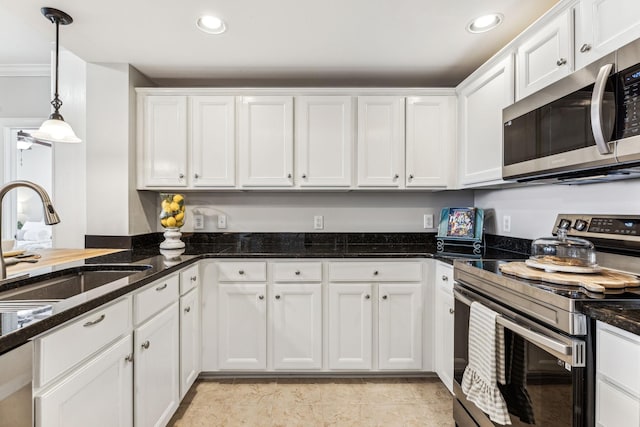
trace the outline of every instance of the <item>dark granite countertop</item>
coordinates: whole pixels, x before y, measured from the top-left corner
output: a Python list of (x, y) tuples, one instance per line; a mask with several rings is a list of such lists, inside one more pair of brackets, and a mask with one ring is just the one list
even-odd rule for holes
[(635, 302), (605, 303), (592, 304), (585, 303), (583, 309), (586, 314), (593, 318), (625, 330), (634, 334), (640, 335), (640, 301)]

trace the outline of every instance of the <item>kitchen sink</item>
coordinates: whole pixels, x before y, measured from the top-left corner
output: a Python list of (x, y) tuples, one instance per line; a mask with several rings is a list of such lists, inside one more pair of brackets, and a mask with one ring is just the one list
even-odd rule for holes
[(91, 265), (63, 270), (56, 273), (54, 277), (47, 277), (40, 280), (31, 277), (23, 286), (0, 293), (0, 303), (17, 300), (22, 301), (45, 300), (53, 301), (67, 299), (117, 281), (151, 268), (151, 265)]

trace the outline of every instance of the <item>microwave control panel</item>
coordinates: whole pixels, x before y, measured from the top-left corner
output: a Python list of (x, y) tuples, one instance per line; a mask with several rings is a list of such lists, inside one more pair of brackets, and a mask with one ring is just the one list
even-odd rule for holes
[(620, 90), (619, 95), (621, 100), (620, 107), (619, 124), (620, 124), (618, 132), (620, 138), (632, 137), (640, 134), (640, 115), (639, 111), (640, 101), (640, 63), (619, 73), (620, 79), (619, 84)]

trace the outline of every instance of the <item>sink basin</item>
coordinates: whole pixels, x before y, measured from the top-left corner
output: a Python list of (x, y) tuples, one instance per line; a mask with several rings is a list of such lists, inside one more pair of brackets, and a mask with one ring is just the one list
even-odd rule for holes
[(106, 266), (94, 265), (85, 266), (57, 272), (54, 277), (37, 280), (37, 277), (28, 279), (28, 283), (15, 289), (0, 293), (0, 302), (18, 300), (22, 301), (29, 300), (64, 300), (130, 276), (152, 267), (148, 265), (110, 265)]

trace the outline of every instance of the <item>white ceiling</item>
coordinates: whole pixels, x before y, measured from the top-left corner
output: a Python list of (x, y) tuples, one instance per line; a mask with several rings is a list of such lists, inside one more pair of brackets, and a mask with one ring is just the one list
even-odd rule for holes
[[(128, 62), (155, 81), (168, 83), (173, 79), (193, 79), (193, 83), (208, 84), (249, 81), (278, 82), (282, 84), (313, 84), (454, 86), (558, 1), (554, 0), (182, 0), (118, 0), (98, 1), (76, 0), (0, 0), (0, 64), (47, 63), (56, 28), (40, 14), (40, 7), (47, 6), (63, 10), (74, 18), (74, 23), (60, 28), (61, 45), (88, 62)], [(489, 12), (501, 12), (505, 17), (502, 25), (489, 33), (471, 34), (465, 31), (466, 24), (473, 18)], [(195, 27), (196, 17), (206, 13), (218, 15), (227, 22), (228, 32), (218, 36), (203, 34)]]

